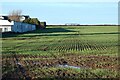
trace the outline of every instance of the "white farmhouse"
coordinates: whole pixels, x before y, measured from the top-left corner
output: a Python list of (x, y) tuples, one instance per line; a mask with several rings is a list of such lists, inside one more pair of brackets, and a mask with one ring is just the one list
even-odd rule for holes
[(36, 25), (32, 24), (25, 23), (21, 22), (17, 22), (13, 21), (5, 20), (4, 17), (1, 16), (0, 19), (0, 32), (17, 32), (21, 33), (31, 31), (36, 30)]
[(13, 29), (10, 29), (13, 27), (10, 27), (14, 25), (14, 22), (12, 20), (11, 22), (7, 20), (0, 20), (0, 32), (9, 32)]

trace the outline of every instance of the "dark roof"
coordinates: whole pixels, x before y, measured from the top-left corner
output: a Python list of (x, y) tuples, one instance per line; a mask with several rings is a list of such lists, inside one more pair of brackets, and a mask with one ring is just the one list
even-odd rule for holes
[(27, 19), (28, 18), (30, 18), (30, 16), (28, 15), (20, 15), (23, 16)]
[(8, 20), (8, 16), (1, 16), (4, 17), (4, 20)]

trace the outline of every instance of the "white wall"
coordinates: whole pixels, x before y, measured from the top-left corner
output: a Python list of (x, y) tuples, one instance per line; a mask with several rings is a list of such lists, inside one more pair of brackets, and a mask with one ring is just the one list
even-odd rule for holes
[(2, 32), (10, 32), (11, 30), (11, 26), (15, 24), (14, 23), (13, 21), (9, 22), (8, 20), (0, 20), (0, 27), (2, 30)]
[(2, 32), (10, 32), (11, 30), (11, 26), (0, 26), (0, 27), (2, 30)]

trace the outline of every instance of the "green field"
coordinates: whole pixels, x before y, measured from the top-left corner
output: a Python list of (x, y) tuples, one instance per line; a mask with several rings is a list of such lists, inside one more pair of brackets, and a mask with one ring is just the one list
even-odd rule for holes
[[(55, 79), (62, 78), (115, 78), (119, 76), (118, 73), (118, 57), (117, 59), (118, 53), (118, 34), (119, 34), (118, 30), (118, 26), (47, 26), (46, 29), (41, 30), (37, 30), (35, 31), (22, 34), (6, 33), (2, 35), (2, 51), (3, 57), (2, 61), (3, 73), (3, 78), (6, 78), (6, 76), (13, 78), (15, 75), (17, 79), (24, 79), (29, 76), (29, 77), (33, 79), (44, 78), (48, 78), (50, 77)], [(80, 69), (65, 67), (60, 67), (56, 65), (63, 65), (64, 63), (70, 66), (80, 67)], [(25, 71), (23, 74), (17, 63), (21, 64)]]

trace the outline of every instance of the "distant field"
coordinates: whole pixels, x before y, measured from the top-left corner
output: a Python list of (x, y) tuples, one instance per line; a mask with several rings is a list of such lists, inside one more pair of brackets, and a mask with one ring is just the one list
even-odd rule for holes
[[(17, 79), (23, 79), (28, 76), (33, 79), (40, 78), (46, 78), (50, 77), (55, 79), (58, 78), (110, 78), (115, 78), (119, 76), (117, 73), (118, 67), (118, 61), (117, 63), (118, 57), (117, 59), (118, 53), (118, 34), (119, 34), (117, 26), (47, 26), (47, 28), (42, 30), (35, 30), (37, 31), (22, 34), (18, 34), (10, 33), (3, 34), (2, 43), (2, 47), (3, 61), (2, 59), (3, 65), (2, 63), (3, 71), (3, 79), (7, 76), (12, 75), (11, 78), (15, 76), (16, 76)], [(56, 66), (59, 65), (63, 65), (65, 64), (72, 66), (79, 67), (80, 67), (80, 69), (68, 68), (63, 68)], [(25, 72), (23, 74), (19, 67), (18, 62), (22, 66)], [(15, 74), (11, 74), (11, 72), (13, 73)]]

